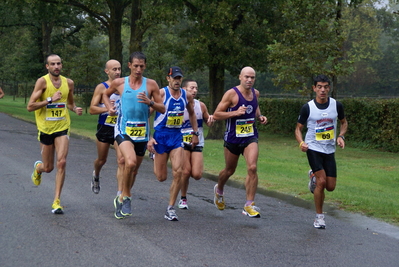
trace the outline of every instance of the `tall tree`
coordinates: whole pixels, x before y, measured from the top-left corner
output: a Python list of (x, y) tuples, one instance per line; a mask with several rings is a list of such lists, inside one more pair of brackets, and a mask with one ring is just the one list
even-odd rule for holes
[[(180, 8), (175, 1), (171, 1), (166, 3), (162, 0), (148, 0), (144, 1), (140, 0), (132, 0), (131, 11), (128, 17), (130, 29), (130, 36), (129, 49), (130, 53), (143, 50), (145, 46), (144, 42), (145, 35), (148, 31), (150, 29), (154, 28), (156, 32), (164, 26), (169, 26), (178, 21), (179, 17), (179, 13), (176, 12), (176, 10), (181, 10), (181, 6)], [(154, 33), (149, 33), (152, 35)]]
[(382, 28), (377, 18), (377, 11), (372, 4), (373, 1), (367, 1), (367, 0), (356, 8), (347, 8), (343, 10), (343, 16), (342, 21), (344, 26), (342, 32), (345, 37), (343, 48), (352, 60), (353, 72), (346, 76), (341, 78), (346, 88), (350, 88), (350, 94), (355, 95), (364, 90), (378, 80), (377, 69), (373, 68), (374, 62), (378, 61), (382, 56), (382, 51), (380, 45), (380, 37), (382, 34)]
[[(312, 0), (296, 1), (292, 1), (285, 1), (281, 7), (283, 15), (282, 22), (285, 26), (284, 32), (277, 36), (275, 44), (269, 45), (270, 55), (269, 59), (270, 65), (270, 69), (274, 72), (276, 76), (274, 80), (275, 84), (281, 85), (288, 90), (296, 90), (304, 94), (311, 94), (310, 86), (313, 76), (322, 73), (329, 75), (336, 82), (336, 77), (350, 74), (354, 69), (353, 62), (362, 57), (361, 53), (353, 52), (352, 47), (364, 47), (375, 41), (364, 39), (365, 43), (355, 42), (348, 46), (348, 25), (350, 25), (351, 15), (351, 11), (355, 10), (360, 4), (361, 0), (347, 1), (340, 0), (336, 1), (329, 0), (317, 1)], [(338, 88), (335, 87), (333, 93), (336, 94)]]
[[(181, 43), (176, 49), (176, 54), (183, 58), (187, 67), (192, 70), (207, 68), (209, 70), (210, 112), (214, 111), (224, 92), (224, 79), (226, 70), (237, 77), (242, 67), (249, 65), (259, 71), (267, 69), (263, 61), (267, 54), (266, 46), (272, 39), (270, 34), (273, 27), (270, 23), (274, 18), (276, 1), (251, 0), (243, 2), (238, 0), (183, 0), (184, 7), (183, 18), (187, 20), (184, 28), (180, 33)], [(207, 138), (216, 139), (223, 138), (223, 123), (218, 123), (209, 130)]]
[[(6, 39), (9, 43), (14, 45), (14, 48), (7, 56), (8, 58), (17, 59), (21, 62), (18, 67), (21, 78), (18, 80), (28, 80), (37, 78), (37, 76), (42, 74), (44, 70), (44, 60), (47, 55), (54, 52), (55, 45), (61, 46), (75, 41), (74, 34), (78, 32), (82, 27), (83, 20), (75, 9), (49, 4), (34, 0), (16, 0), (2, 3), (1, 9), (3, 21), (0, 24), (0, 28), (7, 28), (12, 29)], [(1, 64), (4, 67), (12, 64), (13, 60), (8, 60)], [(20, 34), (18, 37), (12, 35), (16, 32)], [(15, 49), (20, 44), (19, 49)], [(21, 42), (23, 39), (23, 46)]]
[(75, 1), (77, 0), (39, 0), (47, 3), (64, 4), (76, 7), (82, 10), (90, 16), (98, 21), (102, 26), (106, 28), (109, 39), (109, 57), (117, 60), (123, 63), (122, 52), (123, 45), (122, 43), (121, 36), (122, 24), (124, 16), (125, 10), (134, 0), (103, 0), (99, 1), (85, 0)]

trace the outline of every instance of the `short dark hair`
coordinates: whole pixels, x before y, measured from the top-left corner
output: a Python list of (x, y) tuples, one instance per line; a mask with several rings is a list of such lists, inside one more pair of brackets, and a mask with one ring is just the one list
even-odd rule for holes
[(195, 80), (191, 79), (185, 79), (182, 83), (181, 87), (184, 88), (182, 87), (186, 87), (189, 82), (197, 82)]
[(330, 86), (330, 82), (331, 83), (329, 78), (325, 75), (317, 75), (319, 76), (314, 77), (314, 86), (316, 86), (318, 82), (327, 82)]
[(50, 54), (46, 57), (45, 62), (45, 64), (48, 64), (48, 58), (54, 56), (56, 56), (62, 58), (58, 55), (53, 53), (54, 54)]
[(144, 60), (145, 64), (146, 62), (146, 55), (145, 57), (144, 53), (137, 51), (135, 52), (134, 52), (130, 55), (129, 60), (130, 63), (132, 63), (134, 58), (141, 60)]

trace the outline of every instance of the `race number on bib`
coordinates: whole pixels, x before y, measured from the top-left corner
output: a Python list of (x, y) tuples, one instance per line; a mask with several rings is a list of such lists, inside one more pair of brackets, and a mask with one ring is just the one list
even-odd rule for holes
[(104, 124), (108, 126), (115, 126), (117, 120), (117, 116), (112, 116), (108, 115), (105, 120)]
[(167, 118), (166, 127), (171, 128), (181, 128), (181, 127), (183, 123), (183, 119), (184, 111), (169, 111), (167, 115)]
[(126, 124), (126, 134), (133, 140), (144, 140), (146, 137), (146, 122), (134, 122), (128, 121)]
[(193, 135), (192, 132), (193, 134), (193, 129), (184, 129), (186, 130), (182, 130), (183, 139), (183, 143), (187, 144), (191, 144)]
[(65, 119), (66, 109), (66, 104), (64, 103), (53, 103), (51, 104), (47, 104), (46, 109), (46, 120), (49, 121), (54, 121), (63, 120)]
[(242, 119), (236, 120), (236, 137), (246, 137), (253, 136), (254, 134), (254, 130), (253, 125), (255, 121), (254, 118), (249, 118), (247, 119)]
[(328, 126), (317, 127), (315, 128), (316, 134), (316, 141), (321, 141), (334, 139), (334, 125), (326, 125)]

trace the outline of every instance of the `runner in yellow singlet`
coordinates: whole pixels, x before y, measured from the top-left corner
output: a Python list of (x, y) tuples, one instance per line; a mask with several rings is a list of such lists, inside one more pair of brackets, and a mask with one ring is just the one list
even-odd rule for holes
[(63, 208), (60, 204), (60, 197), (65, 178), (66, 160), (68, 152), (70, 121), (69, 110), (74, 112), (79, 115), (82, 115), (82, 108), (76, 106), (73, 97), (74, 84), (72, 80), (59, 75), (62, 69), (61, 59), (58, 55), (52, 54), (46, 58), (46, 67), (49, 73), (41, 77), (37, 80), (29, 101), (27, 107), (28, 112), (35, 111), (35, 117), (38, 130), (38, 139), (40, 143), (42, 159), (34, 163), (34, 169), (31, 178), (34, 185), (38, 186), (41, 182), (41, 175), (43, 172), (50, 173), (54, 168), (54, 159), (56, 156), (56, 163), (57, 171), (56, 175), (54, 201), (52, 205), (52, 213), (57, 214), (63, 214)]

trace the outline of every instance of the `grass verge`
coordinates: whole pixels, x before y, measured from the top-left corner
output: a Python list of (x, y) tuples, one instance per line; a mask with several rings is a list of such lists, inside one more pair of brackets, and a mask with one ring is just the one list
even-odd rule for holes
[[(326, 203), (348, 211), (357, 213), (376, 218), (395, 225), (399, 225), (399, 199), (397, 195), (399, 188), (399, 154), (372, 150), (353, 148), (349, 142), (344, 150), (338, 148), (336, 154), (338, 173), (337, 186), (335, 192), (326, 192)], [(294, 137), (279, 136), (261, 132), (259, 142), (260, 153), (258, 164), (259, 187), (270, 190), (294, 196), (304, 200), (313, 201), (313, 196), (307, 188), (307, 173), (309, 169), (305, 153), (300, 151)], [(224, 167), (223, 140), (206, 140), (204, 151), (204, 164), (205, 172), (216, 175)], [(14, 99), (9, 95), (0, 100), (0, 112), (6, 113), (18, 118), (28, 121), (34, 122), (34, 113), (29, 113), (26, 109), (26, 105), (23, 98)], [(94, 133), (97, 122), (97, 117), (86, 113), (80, 117), (73, 113), (71, 114), (72, 124), (71, 132), (94, 139)], [(245, 162), (241, 156), (236, 172), (230, 179), (240, 182), (244, 182), (246, 174)]]

